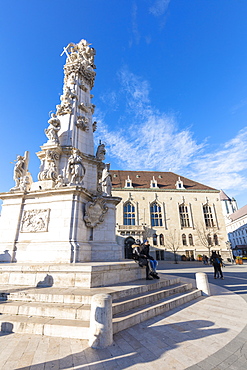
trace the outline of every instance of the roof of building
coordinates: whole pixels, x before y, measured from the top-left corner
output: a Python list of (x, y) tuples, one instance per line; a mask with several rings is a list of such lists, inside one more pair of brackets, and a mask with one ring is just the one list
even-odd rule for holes
[(228, 197), (223, 190), (220, 190), (220, 199), (221, 201), (228, 200), (226, 201), (231, 201), (231, 198)]
[(235, 212), (229, 215), (228, 217), (233, 221), (234, 221), (242, 217), (247, 215), (247, 205), (246, 205), (242, 207)]
[[(129, 171), (115, 170), (111, 170), (112, 179), (112, 183), (113, 189), (120, 188), (125, 188), (125, 181), (129, 178), (132, 182), (133, 188), (140, 189), (145, 189), (150, 188), (150, 184), (153, 179), (157, 181), (157, 187), (164, 190), (169, 189), (176, 189), (175, 183), (180, 179), (183, 183), (184, 188), (188, 190), (196, 190), (215, 191), (219, 191), (213, 188), (194, 181), (182, 176), (180, 176), (172, 172), (143, 171)], [(153, 190), (156, 188), (152, 188)]]

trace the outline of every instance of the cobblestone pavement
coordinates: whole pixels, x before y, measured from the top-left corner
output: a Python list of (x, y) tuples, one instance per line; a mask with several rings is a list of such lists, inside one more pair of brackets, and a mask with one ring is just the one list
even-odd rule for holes
[(12, 333), (8, 335), (0, 332), (0, 370), (35, 370), (62, 369), (75, 370), (84, 369), (89, 370), (114, 369), (171, 370), (227, 369), (238, 370), (247, 369), (247, 264), (242, 266), (228, 265), (224, 268), (224, 280), (214, 280), (212, 266), (204, 266), (198, 262), (180, 263), (176, 265), (172, 263), (160, 262), (159, 267), (160, 273), (179, 276), (186, 280), (194, 278), (196, 271), (205, 272), (208, 276), (211, 288), (212, 296), (187, 303), (181, 307), (168, 312), (114, 335), (114, 344), (103, 350), (96, 350), (88, 347), (87, 341), (81, 340)]

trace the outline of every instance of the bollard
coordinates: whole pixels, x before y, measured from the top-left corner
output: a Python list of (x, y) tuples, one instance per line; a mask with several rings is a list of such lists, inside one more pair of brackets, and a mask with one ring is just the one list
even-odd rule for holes
[(90, 347), (95, 348), (104, 348), (112, 344), (113, 342), (112, 314), (112, 299), (111, 295), (105, 294), (97, 294), (92, 297), (91, 306), (90, 321), (89, 336), (89, 340), (88, 342)]
[(210, 289), (207, 276), (205, 273), (199, 272), (197, 273), (196, 274), (196, 283), (197, 289), (201, 290), (202, 291), (202, 295), (209, 296), (211, 295), (210, 290)]

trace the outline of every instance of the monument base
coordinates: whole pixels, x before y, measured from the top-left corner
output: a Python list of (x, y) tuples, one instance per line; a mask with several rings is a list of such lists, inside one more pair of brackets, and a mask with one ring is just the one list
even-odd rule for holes
[(12, 285), (16, 284), (25, 286), (40, 287), (51, 287), (51, 286), (60, 288), (73, 287), (90, 288), (123, 283), (145, 278), (145, 268), (141, 268), (133, 261), (128, 261), (114, 262), (108, 261), (106, 262), (97, 262), (69, 264), (22, 264), (18, 263), (0, 264), (0, 285)]
[[(1, 193), (0, 197), (3, 201), (0, 230), (0, 262), (7, 262), (28, 263), (65, 263), (97, 261), (120, 261), (123, 257), (123, 247), (117, 244), (115, 233), (115, 219), (116, 205), (121, 199), (117, 197), (94, 197), (85, 189), (79, 186), (66, 186), (66, 187), (47, 189), (38, 189), (25, 193), (20, 191), (16, 192)], [(85, 223), (86, 208), (90, 208), (89, 212)]]

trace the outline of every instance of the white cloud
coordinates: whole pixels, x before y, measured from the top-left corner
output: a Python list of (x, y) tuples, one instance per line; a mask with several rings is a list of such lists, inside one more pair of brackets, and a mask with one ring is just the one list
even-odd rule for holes
[(132, 33), (133, 39), (130, 40), (129, 45), (130, 46), (132, 46), (133, 42), (133, 40), (135, 44), (138, 45), (140, 41), (140, 33), (138, 28), (137, 17), (137, 6), (135, 2), (132, 7), (131, 17), (132, 27)]
[(205, 154), (195, 158), (191, 164), (191, 171), (189, 171), (190, 176), (216, 188), (229, 189), (237, 189), (240, 191), (247, 188), (247, 126), (236, 135), (236, 137), (227, 142), (217, 151)]
[(171, 0), (156, 0), (154, 4), (150, 7), (149, 11), (155, 16), (159, 16), (163, 15), (166, 11), (169, 5), (170, 1)]
[[(133, 74), (125, 67), (119, 74), (122, 90), (124, 94), (127, 108), (125, 121), (129, 123), (116, 132), (109, 130), (104, 122), (104, 118), (98, 114), (97, 120), (98, 124), (97, 137), (106, 142), (108, 149), (108, 154), (116, 159), (122, 168), (132, 170), (166, 170), (170, 167), (175, 172), (180, 170), (190, 162), (192, 157), (201, 149), (202, 145), (196, 144), (189, 130), (179, 131), (176, 122), (175, 116), (163, 114), (151, 106), (149, 98), (149, 86), (148, 82)], [(123, 121), (123, 117), (121, 117), (121, 122)]]
[(120, 117), (115, 130), (110, 129), (105, 123), (106, 117), (98, 109), (97, 113), (98, 129), (96, 133), (96, 137), (106, 143), (108, 158), (114, 161), (120, 169), (129, 170), (143, 170), (172, 171), (218, 189), (232, 190), (236, 195), (247, 188), (247, 126), (243, 129), (232, 139), (225, 143), (219, 145), (219, 149), (211, 152), (209, 143), (197, 143), (193, 137), (193, 133), (188, 129), (180, 129), (175, 115), (169, 115), (159, 111), (152, 106), (149, 97), (150, 86), (148, 82), (132, 73), (125, 67), (119, 72), (119, 78), (121, 85), (121, 93), (118, 94), (118, 98), (125, 101), (126, 107), (124, 115)]
[(109, 90), (100, 96), (101, 101), (103, 102), (105, 106), (107, 106), (112, 110), (117, 110), (118, 106), (118, 97), (116, 92), (114, 91), (109, 91)]
[(239, 110), (245, 107), (246, 107), (247, 103), (247, 99), (242, 99), (239, 103), (234, 105), (231, 109), (231, 113), (234, 114)]

